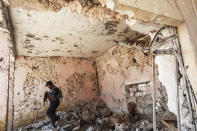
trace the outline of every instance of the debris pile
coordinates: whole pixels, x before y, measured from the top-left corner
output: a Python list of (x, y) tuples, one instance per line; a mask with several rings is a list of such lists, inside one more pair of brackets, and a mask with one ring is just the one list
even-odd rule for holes
[[(58, 115), (60, 119), (57, 123), (57, 124), (60, 128), (63, 131), (128, 131), (135, 130), (137, 129), (141, 131), (148, 131), (153, 129), (152, 123), (148, 120), (144, 120), (138, 121), (136, 118), (134, 122), (134, 120), (126, 114), (124, 115), (113, 113), (110, 110), (101, 99), (95, 99), (97, 100), (85, 101), (79, 101), (72, 106), (64, 112), (65, 111), (58, 111), (57, 114)], [(46, 120), (36, 124), (32, 124), (31, 126), (26, 126), (29, 128), (24, 128), (21, 130), (34, 129), (48, 130), (50, 127), (49, 121)]]
[(153, 126), (152, 123), (151, 123), (147, 120), (141, 120), (143, 121), (139, 121), (135, 123), (132, 127), (133, 128), (137, 129), (141, 131), (149, 131), (153, 130)]
[(123, 117), (117, 114), (112, 113), (110, 110), (101, 99), (95, 99), (97, 100), (85, 101), (79, 101), (72, 106), (67, 111), (67, 113), (61, 112), (57, 112), (57, 114), (62, 121), (66, 121), (70, 123), (72, 123), (73, 128), (79, 127), (83, 128), (87, 127), (86, 129), (87, 131), (102, 130), (108, 130), (110, 129), (119, 130), (119, 128), (122, 128), (123, 130), (130, 127), (131, 125), (129, 119), (126, 114), (124, 117)]

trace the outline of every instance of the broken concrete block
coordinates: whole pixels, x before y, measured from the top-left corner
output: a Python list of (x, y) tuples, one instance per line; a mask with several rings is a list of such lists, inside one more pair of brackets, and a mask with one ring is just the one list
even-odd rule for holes
[(115, 131), (124, 131), (129, 128), (128, 127), (128, 126), (123, 123), (122, 124), (118, 123), (116, 123), (115, 126)]

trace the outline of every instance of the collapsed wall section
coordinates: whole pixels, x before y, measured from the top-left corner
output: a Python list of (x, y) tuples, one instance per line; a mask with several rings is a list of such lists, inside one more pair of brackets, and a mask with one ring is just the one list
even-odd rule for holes
[[(106, 102), (107, 106), (114, 112), (123, 113), (130, 113), (130, 104), (135, 102), (135, 108), (132, 113), (136, 114), (140, 114), (146, 116), (152, 116), (152, 75), (152, 67), (151, 58), (152, 56), (148, 53), (138, 50), (131, 49), (121, 46), (116, 45), (103, 55), (97, 58), (96, 60), (98, 73), (99, 85), (101, 89), (101, 95), (102, 99)], [(168, 99), (167, 93), (165, 88), (156, 76), (156, 92), (157, 96), (156, 107), (156, 111), (159, 113), (158, 118), (172, 119), (176, 119), (174, 115), (169, 110), (167, 105)]]
[(149, 81), (151, 80), (147, 78), (145, 74), (147, 74), (151, 75), (151, 68), (146, 65), (150, 65), (150, 61), (148, 57), (150, 57), (151, 56), (143, 57), (145, 56), (143, 52), (136, 52), (130, 49), (120, 46), (115, 46), (112, 48), (106, 53), (102, 56), (101, 56), (96, 59), (100, 86), (102, 91), (101, 90), (102, 94), (101, 96), (110, 108), (112, 111), (119, 112), (127, 112), (126, 104), (124, 104), (124, 96), (126, 93), (124, 87), (127, 84), (137, 83), (140, 82)]
[(47, 106), (43, 107), (42, 106), (44, 92), (48, 90), (46, 87), (44, 87), (46, 81), (51, 80), (56, 86), (62, 90), (63, 94), (63, 99), (60, 105), (60, 108), (66, 108), (70, 104), (74, 103), (79, 100), (84, 100), (89, 99), (96, 98), (98, 89), (96, 73), (94, 66), (95, 65), (93, 60), (84, 59), (76, 58), (61, 58), (57, 57), (47, 58), (39, 58), (23, 57), (21, 56), (16, 59), (15, 79), (14, 96), (14, 119), (15, 117), (14, 123), (15, 127), (21, 126), (25, 125), (29, 123), (33, 123), (37, 119), (47, 115), (44, 114)]

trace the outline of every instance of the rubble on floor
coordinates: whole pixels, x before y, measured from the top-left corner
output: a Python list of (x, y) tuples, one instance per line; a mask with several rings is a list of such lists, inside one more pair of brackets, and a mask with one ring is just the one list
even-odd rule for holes
[[(126, 115), (115, 114), (117, 113), (112, 113), (110, 110), (101, 99), (95, 99), (97, 100), (92, 100), (88, 102), (86, 101), (80, 101), (76, 103), (68, 109), (65, 111), (58, 111), (57, 114), (61, 120), (57, 123), (60, 128), (61, 131), (128, 131), (133, 131), (131, 130), (137, 131), (135, 130), (142, 131), (149, 131), (153, 130), (153, 126), (151, 122), (147, 120), (137, 120), (134, 116), (135, 120), (130, 120), (133, 118), (129, 118), (129, 115), (125, 114)], [(20, 129), (21, 131), (25, 130), (29, 130), (33, 129), (35, 131), (36, 129), (39, 130), (46, 130), (50, 129), (50, 125), (48, 120), (44, 120), (39, 123), (34, 124), (24, 127)], [(135, 121), (132, 124), (131, 121)]]

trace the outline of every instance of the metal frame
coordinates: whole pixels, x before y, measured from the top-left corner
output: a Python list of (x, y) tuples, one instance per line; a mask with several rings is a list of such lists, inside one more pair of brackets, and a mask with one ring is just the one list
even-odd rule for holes
[[(177, 72), (175, 73), (178, 73), (179, 66), (181, 69), (181, 73), (184, 80), (185, 81), (183, 86), (186, 91), (186, 94), (189, 106), (189, 110), (191, 114), (192, 118), (192, 123), (194, 126), (194, 130), (196, 130), (196, 126), (195, 122), (193, 108), (194, 110), (194, 104), (192, 106), (192, 98), (194, 99), (193, 104), (194, 102), (196, 106), (197, 102), (196, 97), (190, 82), (188, 77), (184, 66), (182, 57), (181, 52), (180, 46), (177, 33), (177, 28), (172, 26), (165, 26), (158, 31), (155, 36), (152, 43), (151, 44), (150, 50), (153, 56), (153, 89), (154, 93), (153, 98), (153, 125), (154, 131), (156, 131), (156, 118), (155, 114), (156, 114), (154, 107), (155, 108), (154, 104), (155, 102), (155, 82), (154, 80), (155, 76), (154, 63), (154, 59), (155, 55), (173, 55), (176, 57), (177, 61)], [(175, 34), (162, 40), (163, 41), (156, 42), (156, 40), (158, 36), (156, 35), (160, 35), (163, 30), (165, 30), (166, 29), (173, 29), (175, 30)], [(177, 121), (178, 131), (181, 131), (181, 124), (180, 111), (179, 90), (178, 83), (178, 79), (177, 82)], [(172, 42), (173, 48), (167, 49), (160, 49), (159, 51), (158, 47), (160, 47), (166, 43), (171, 41)], [(158, 43), (156, 46), (155, 43)]]
[[(149, 47), (145, 48), (141, 47), (135, 47), (131, 45), (123, 43), (120, 43), (120, 45), (122, 45), (128, 48), (130, 48), (138, 50), (142, 50), (148, 52), (152, 54), (152, 71), (153, 77), (152, 75), (153, 89), (153, 94), (152, 92), (153, 100), (153, 127), (154, 131), (156, 131), (156, 111), (155, 109), (156, 105), (155, 101), (156, 102), (155, 76), (155, 64), (154, 62), (155, 56), (162, 55), (172, 55), (176, 57), (177, 61), (177, 72), (175, 73), (178, 73), (178, 69), (181, 68), (181, 73), (183, 78), (185, 82), (184, 86), (183, 86), (186, 91), (186, 94), (189, 106), (189, 109), (192, 116), (192, 121), (194, 126), (194, 130), (196, 130), (197, 128), (195, 123), (194, 114), (193, 110), (196, 110), (193, 108), (197, 106), (197, 99), (191, 84), (186, 72), (186, 70), (183, 63), (183, 59), (181, 54), (181, 50), (178, 37), (177, 28), (173, 26), (164, 26), (156, 33)], [(177, 106), (177, 119), (178, 131), (181, 131), (181, 125), (180, 110), (179, 91), (178, 82), (178, 78), (177, 80), (177, 102), (176, 100)], [(167, 29), (173, 29), (175, 32), (176, 33), (168, 37), (162, 39), (160, 38), (162, 35), (162, 31), (166, 30)], [(157, 49), (160, 47), (166, 44), (168, 42), (172, 42), (173, 47), (169, 49)], [(160, 40), (157, 39), (159, 38)]]

